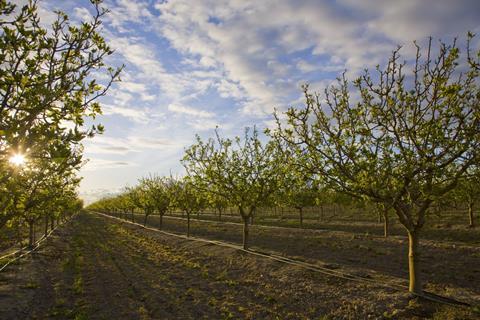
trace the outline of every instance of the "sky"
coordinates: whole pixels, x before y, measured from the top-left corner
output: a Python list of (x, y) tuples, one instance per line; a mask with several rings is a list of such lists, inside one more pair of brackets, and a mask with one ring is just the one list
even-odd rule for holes
[[(213, 137), (216, 126), (222, 136), (241, 135), (245, 127), (256, 126), (260, 129), (273, 126), (272, 112), (276, 109), (282, 111), (291, 106), (302, 106), (301, 84), (308, 83), (313, 90), (321, 91), (345, 71), (351, 80), (366, 68), (373, 69), (377, 64), (382, 65), (398, 45), (403, 47), (401, 53), (407, 60), (413, 53), (412, 40), (424, 45), (429, 36), (448, 41), (458, 36), (460, 45), (464, 45), (467, 31), (480, 33), (480, 0), (336, 0), (167, 0), (104, 0), (103, 6), (110, 10), (103, 23), (102, 34), (115, 52), (106, 62), (114, 66), (125, 65), (122, 81), (114, 85), (107, 96), (102, 98), (103, 114), (94, 120), (106, 127), (105, 133), (85, 142), (85, 158), (90, 159), (79, 173), (83, 178), (80, 188), (80, 195), (87, 203), (127, 186), (134, 186), (138, 178), (150, 174), (182, 174), (183, 170), (180, 162), (185, 148), (192, 144), (197, 133), (203, 138)], [(47, 23), (53, 19), (52, 10), (61, 9), (75, 21), (87, 19), (93, 8), (87, 0), (40, 0), (40, 18)]]

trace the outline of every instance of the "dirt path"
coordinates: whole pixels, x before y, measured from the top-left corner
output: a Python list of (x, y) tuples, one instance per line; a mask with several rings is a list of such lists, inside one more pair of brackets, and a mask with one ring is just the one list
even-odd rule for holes
[(456, 312), (466, 317), (473, 316), (469, 311), (434, 305), (421, 305), (415, 300), (409, 302), (406, 294), (370, 285), (355, 283), (311, 272), (258, 257), (254, 257), (233, 249), (203, 244), (186, 240), (181, 240), (91, 214), (81, 214), (67, 225), (59, 229), (38, 252), (0, 274), (0, 319), (250, 319), (353, 319), (412, 318), (444, 312)]

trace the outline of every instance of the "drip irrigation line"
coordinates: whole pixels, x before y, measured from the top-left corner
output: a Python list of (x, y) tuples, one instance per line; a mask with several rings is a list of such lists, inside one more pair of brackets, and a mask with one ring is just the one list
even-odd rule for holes
[[(0, 267), (0, 272), (1, 272), (6, 269), (9, 265), (15, 262), (25, 256), (33, 252), (38, 249), (43, 242), (60, 226), (64, 224), (63, 222), (62, 224), (58, 224), (45, 235), (44, 235), (36, 242), (35, 243), (33, 247), (31, 248), (27, 246), (9, 254), (0, 257), (0, 261), (8, 257), (13, 256), (19, 254), (19, 255), (9, 261)], [(27, 251), (23, 252), (25, 249), (29, 249)], [(71, 219), (74, 217), (73, 215)]]
[[(185, 235), (178, 234), (161, 230), (157, 228), (148, 227), (141, 224), (123, 219), (117, 217), (94, 211), (90, 211), (96, 214), (112, 219), (115, 219), (125, 223), (131, 224), (148, 230), (179, 238), (186, 240), (206, 243), (230, 248), (253, 255), (280, 262), (282, 263), (299, 267), (319, 273), (334, 277), (356, 282), (363, 283), (403, 292), (408, 289), (408, 286), (398, 284), (388, 283), (355, 275), (340, 271), (334, 270), (305, 262), (300, 261), (274, 254), (266, 253), (250, 249), (246, 250), (241, 246), (226, 242), (196, 237), (188, 237)], [(454, 306), (471, 306), (468, 303), (455, 300), (451, 298), (444, 297), (427, 292), (422, 293), (410, 293), (416, 296), (438, 303)]]
[[(317, 233), (334, 232), (341, 233), (345, 235), (361, 236), (362, 237), (367, 235), (364, 233), (350, 231), (336, 230), (320, 228), (305, 228), (293, 227), (279, 226), (259, 224), (252, 224), (249, 226), (262, 228), (267, 229), (276, 229), (296, 231), (307, 231)], [(478, 249), (478, 246), (461, 242), (458, 242), (441, 240), (421, 239), (420, 241), (422, 244), (431, 245), (439, 244), (447, 246), (455, 246), (467, 248), (472, 249)], [(194, 221), (220, 225), (222, 224), (229, 225), (242, 226), (243, 228), (243, 223), (228, 221), (208, 220), (206, 219), (190, 218), (191, 221)], [(407, 236), (395, 235), (391, 235), (387, 238), (377, 235), (369, 234), (368, 237), (386, 240), (390, 239), (403, 240), (408, 240)], [(185, 221), (188, 219), (186, 218), (173, 216), (171, 215), (164, 215), (163, 218)], [(144, 216), (141, 214), (136, 213), (135, 215)]]

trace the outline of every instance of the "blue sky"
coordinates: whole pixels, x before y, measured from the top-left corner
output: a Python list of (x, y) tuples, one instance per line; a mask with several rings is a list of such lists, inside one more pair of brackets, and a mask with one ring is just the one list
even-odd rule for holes
[[(122, 80), (113, 87), (108, 97), (102, 99), (104, 115), (96, 119), (106, 127), (106, 133), (85, 142), (85, 154), (90, 160), (80, 173), (83, 177), (79, 194), (86, 200), (91, 201), (109, 192), (115, 192), (126, 185), (134, 185), (137, 179), (149, 173), (170, 174), (183, 172), (179, 161), (185, 148), (193, 142), (195, 132), (206, 138), (213, 135), (215, 127), (219, 126), (222, 135), (231, 136), (242, 134), (244, 127), (255, 125), (262, 128), (272, 125), (272, 113), (275, 108), (283, 110), (292, 105), (302, 105), (300, 85), (308, 81), (314, 89), (321, 90), (346, 69), (351, 79), (362, 70), (384, 63), (390, 52), (398, 45), (404, 46), (403, 54), (407, 59), (413, 52), (412, 41), (425, 42), (428, 36), (447, 40), (457, 36), (464, 40), (467, 31), (480, 32), (480, 0), (409, 0), (395, 1), (367, 0), (363, 1), (351, 0), (325, 1), (311, 0), (175, 0), (169, 1), (147, 0), (105, 0), (103, 5), (111, 11), (104, 21), (103, 33), (109, 43), (116, 51), (109, 63), (116, 65), (126, 64)], [(62, 9), (74, 19), (84, 19), (92, 8), (85, 0), (40, 0), (41, 18), (47, 22), (52, 20), (51, 9)]]

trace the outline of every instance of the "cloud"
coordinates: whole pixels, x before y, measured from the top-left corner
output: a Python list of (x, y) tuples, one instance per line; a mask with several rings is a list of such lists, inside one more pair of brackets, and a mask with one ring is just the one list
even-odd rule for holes
[(107, 104), (102, 104), (102, 111), (104, 115), (119, 115), (124, 117), (128, 119), (141, 124), (145, 124), (151, 121), (152, 117), (157, 117), (163, 114), (156, 114), (152, 111), (135, 109), (131, 107), (125, 107), (115, 106)]
[[(412, 46), (405, 45), (416, 39), (422, 43), (429, 35), (449, 41), (454, 36), (463, 36), (468, 30), (480, 32), (480, 2), (475, 0), (407, 0), (401, 1), (369, 0), (301, 0), (196, 0), (194, 6), (190, 0), (105, 0), (105, 5), (112, 11), (106, 18), (102, 32), (115, 52), (110, 61), (126, 65), (120, 84), (116, 82), (103, 102), (105, 117), (100, 118), (107, 128), (106, 135), (85, 143), (86, 154), (95, 157), (119, 157), (119, 163), (108, 162), (123, 174), (108, 178), (98, 170), (90, 175), (90, 188), (114, 179), (118, 184), (134, 180), (148, 169), (168, 172), (169, 167), (175, 167), (185, 145), (191, 143), (195, 133), (213, 129), (220, 124), (228, 136), (239, 135), (244, 127), (255, 124), (270, 127), (274, 125), (270, 113), (276, 108), (281, 111), (288, 106), (304, 104), (300, 84), (310, 83), (312, 90), (321, 92), (346, 68), (351, 79), (365, 68), (383, 64), (397, 44), (403, 45), (402, 58), (408, 59), (412, 52)], [(87, 17), (88, 9), (78, 7), (78, 1), (43, 0), (39, 3), (47, 20), (53, 17), (46, 14), (49, 8), (58, 7), (79, 19)], [(106, 81), (105, 75), (94, 74), (97, 79)]]
[(151, 18), (151, 14), (148, 8), (148, 3), (141, 1), (118, 0), (114, 1), (108, 1), (105, 5), (109, 8), (110, 12), (107, 16), (107, 23), (112, 27), (118, 31), (124, 33), (132, 32), (133, 30), (126, 27), (126, 24), (132, 22), (139, 24), (143, 24)]
[[(308, 0), (299, 2), (291, 0), (276, 1), (268, 0), (260, 2), (251, 0), (237, 1), (198, 0), (192, 7), (187, 0), (172, 1), (157, 1), (155, 8), (162, 13), (153, 21), (160, 34), (170, 42), (171, 46), (199, 66), (214, 69), (225, 75), (223, 80), (239, 87), (232, 96), (241, 103), (245, 114), (262, 116), (270, 113), (274, 106), (287, 105), (293, 92), (299, 89), (292, 85), (303, 77), (305, 81), (311, 77), (304, 74), (315, 72), (318, 78), (327, 73), (338, 73), (347, 68), (353, 75), (366, 68), (383, 62), (395, 46), (415, 39), (422, 40), (429, 35), (438, 36), (460, 35), (473, 28), (478, 28), (479, 1), (468, 0), (453, 2), (445, 0), (437, 1), (429, 0), (419, 2), (411, 0), (399, 2), (369, 0), (365, 1), (344, 0), (339, 2)], [(299, 52), (316, 57), (319, 63), (313, 63), (301, 60), (296, 63), (285, 57)], [(222, 97), (229, 95), (223, 83), (215, 86)], [(297, 72), (292, 76), (291, 66), (296, 64)], [(286, 84), (290, 84), (290, 89), (285, 91)], [(284, 85), (280, 90), (278, 84)]]
[(209, 119), (195, 119), (197, 120), (190, 121), (189, 124), (196, 130), (201, 131), (205, 131), (215, 129), (215, 128), (220, 126), (220, 123), (217, 121)]
[(184, 114), (190, 116), (198, 117), (203, 118), (212, 118), (216, 115), (214, 113), (202, 110), (200, 110), (185, 106), (176, 104), (171, 104), (168, 106), (168, 110), (173, 112), (175, 113)]
[(113, 169), (133, 166), (135, 165), (134, 163), (127, 161), (110, 160), (104, 159), (94, 158), (88, 159), (88, 162), (83, 166), (82, 170), (85, 171), (94, 171), (108, 169)]

